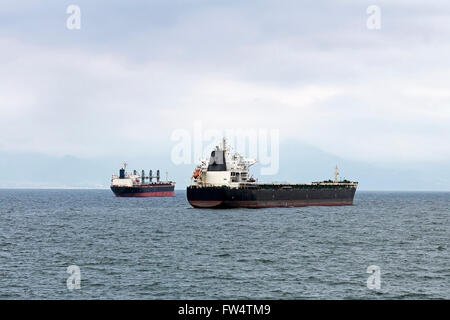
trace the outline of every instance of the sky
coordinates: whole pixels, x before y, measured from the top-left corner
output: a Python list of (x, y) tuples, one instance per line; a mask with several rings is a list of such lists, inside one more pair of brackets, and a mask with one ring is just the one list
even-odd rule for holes
[[(5, 0), (0, 3), (0, 157), (6, 172), (0, 180), (0, 187), (83, 187), (107, 186), (113, 169), (120, 167), (122, 160), (133, 160), (136, 166), (150, 163), (168, 167), (184, 187), (195, 164), (178, 166), (171, 162), (172, 134), (180, 129), (192, 132), (196, 120), (206, 129), (254, 128), (258, 130), (279, 130), (281, 170), (272, 179), (304, 180), (317, 171), (331, 177), (335, 161), (345, 169), (369, 189), (450, 189), (449, 173), (450, 147), (450, 2), (441, 0), (337, 1), (233, 1), (195, 0), (149, 1)], [(57, 163), (60, 168), (75, 168), (82, 177), (74, 185), (72, 177), (54, 176), (50, 182), (42, 172), (43, 168)], [(69, 30), (66, 26), (68, 5), (78, 5), (81, 11), (81, 29)], [(369, 29), (367, 7), (377, 5), (380, 9), (380, 29)], [(389, 184), (389, 177), (395, 177), (401, 184)], [(16, 173), (24, 170), (30, 173), (23, 176)], [(303, 162), (301, 169), (292, 160)]]

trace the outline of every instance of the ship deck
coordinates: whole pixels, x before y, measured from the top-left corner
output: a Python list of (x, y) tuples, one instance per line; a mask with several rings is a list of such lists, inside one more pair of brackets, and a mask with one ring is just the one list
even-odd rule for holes
[[(312, 183), (297, 183), (299, 184), (291, 183), (241, 183), (238, 188), (241, 189), (327, 189), (356, 188), (359, 182), (341, 182), (335, 183), (323, 182), (314, 182)], [(190, 186), (196, 188), (210, 187), (217, 188), (232, 188), (227, 186)]]

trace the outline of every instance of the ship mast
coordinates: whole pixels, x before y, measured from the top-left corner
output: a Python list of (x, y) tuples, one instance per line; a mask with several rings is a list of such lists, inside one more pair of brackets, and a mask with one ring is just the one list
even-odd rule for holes
[(334, 183), (337, 183), (338, 181), (338, 176), (339, 174), (337, 164), (334, 171)]
[(222, 147), (225, 152), (226, 150), (226, 139), (224, 136), (222, 142)]

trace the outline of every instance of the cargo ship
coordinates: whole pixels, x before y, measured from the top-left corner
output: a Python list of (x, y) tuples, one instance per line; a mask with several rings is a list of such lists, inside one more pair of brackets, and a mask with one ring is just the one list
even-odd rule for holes
[(249, 168), (256, 163), (255, 159), (245, 158), (238, 153), (232, 153), (231, 148), (226, 145), (226, 140), (224, 139), (221, 146), (212, 151), (209, 159), (201, 159), (200, 163), (195, 169), (191, 178), (191, 182), (187, 189), (187, 199), (194, 208), (255, 208), (278, 207), (325, 206), (335, 206), (352, 205), (358, 182), (345, 180), (339, 181), (337, 165), (334, 174), (334, 180), (315, 182), (304, 184), (276, 183), (260, 183), (249, 175)]
[[(127, 173), (126, 168), (127, 164), (125, 162), (124, 165), (119, 171), (119, 175), (113, 175), (111, 179), (111, 191), (118, 197), (169, 197), (174, 196), (174, 192), (175, 182), (171, 181), (168, 181), (166, 172), (166, 181), (160, 181), (160, 172), (158, 169), (155, 177), (154, 175), (153, 177), (152, 170), (149, 171), (149, 175), (147, 177), (143, 169), (140, 175), (134, 169), (132, 173)], [(156, 182), (152, 180), (156, 178)]]

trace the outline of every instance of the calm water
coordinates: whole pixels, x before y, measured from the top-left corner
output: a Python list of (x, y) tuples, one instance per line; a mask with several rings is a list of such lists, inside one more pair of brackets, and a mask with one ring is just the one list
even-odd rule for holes
[[(243, 298), (294, 299), (312, 298), (337, 299), (405, 299), (450, 298), (450, 193), (393, 193), (357, 192), (354, 207), (320, 207), (265, 209), (201, 210), (191, 208), (186, 200), (184, 191), (178, 191), (175, 198), (115, 198), (109, 190), (0, 190), (0, 298), (113, 299), (190, 299)], [(377, 291), (369, 290), (366, 285), (368, 275), (365, 271), (369, 265), (378, 265), (381, 269), (381, 289)], [(81, 290), (68, 291), (66, 281), (69, 276), (65, 271), (70, 264), (81, 268)]]

